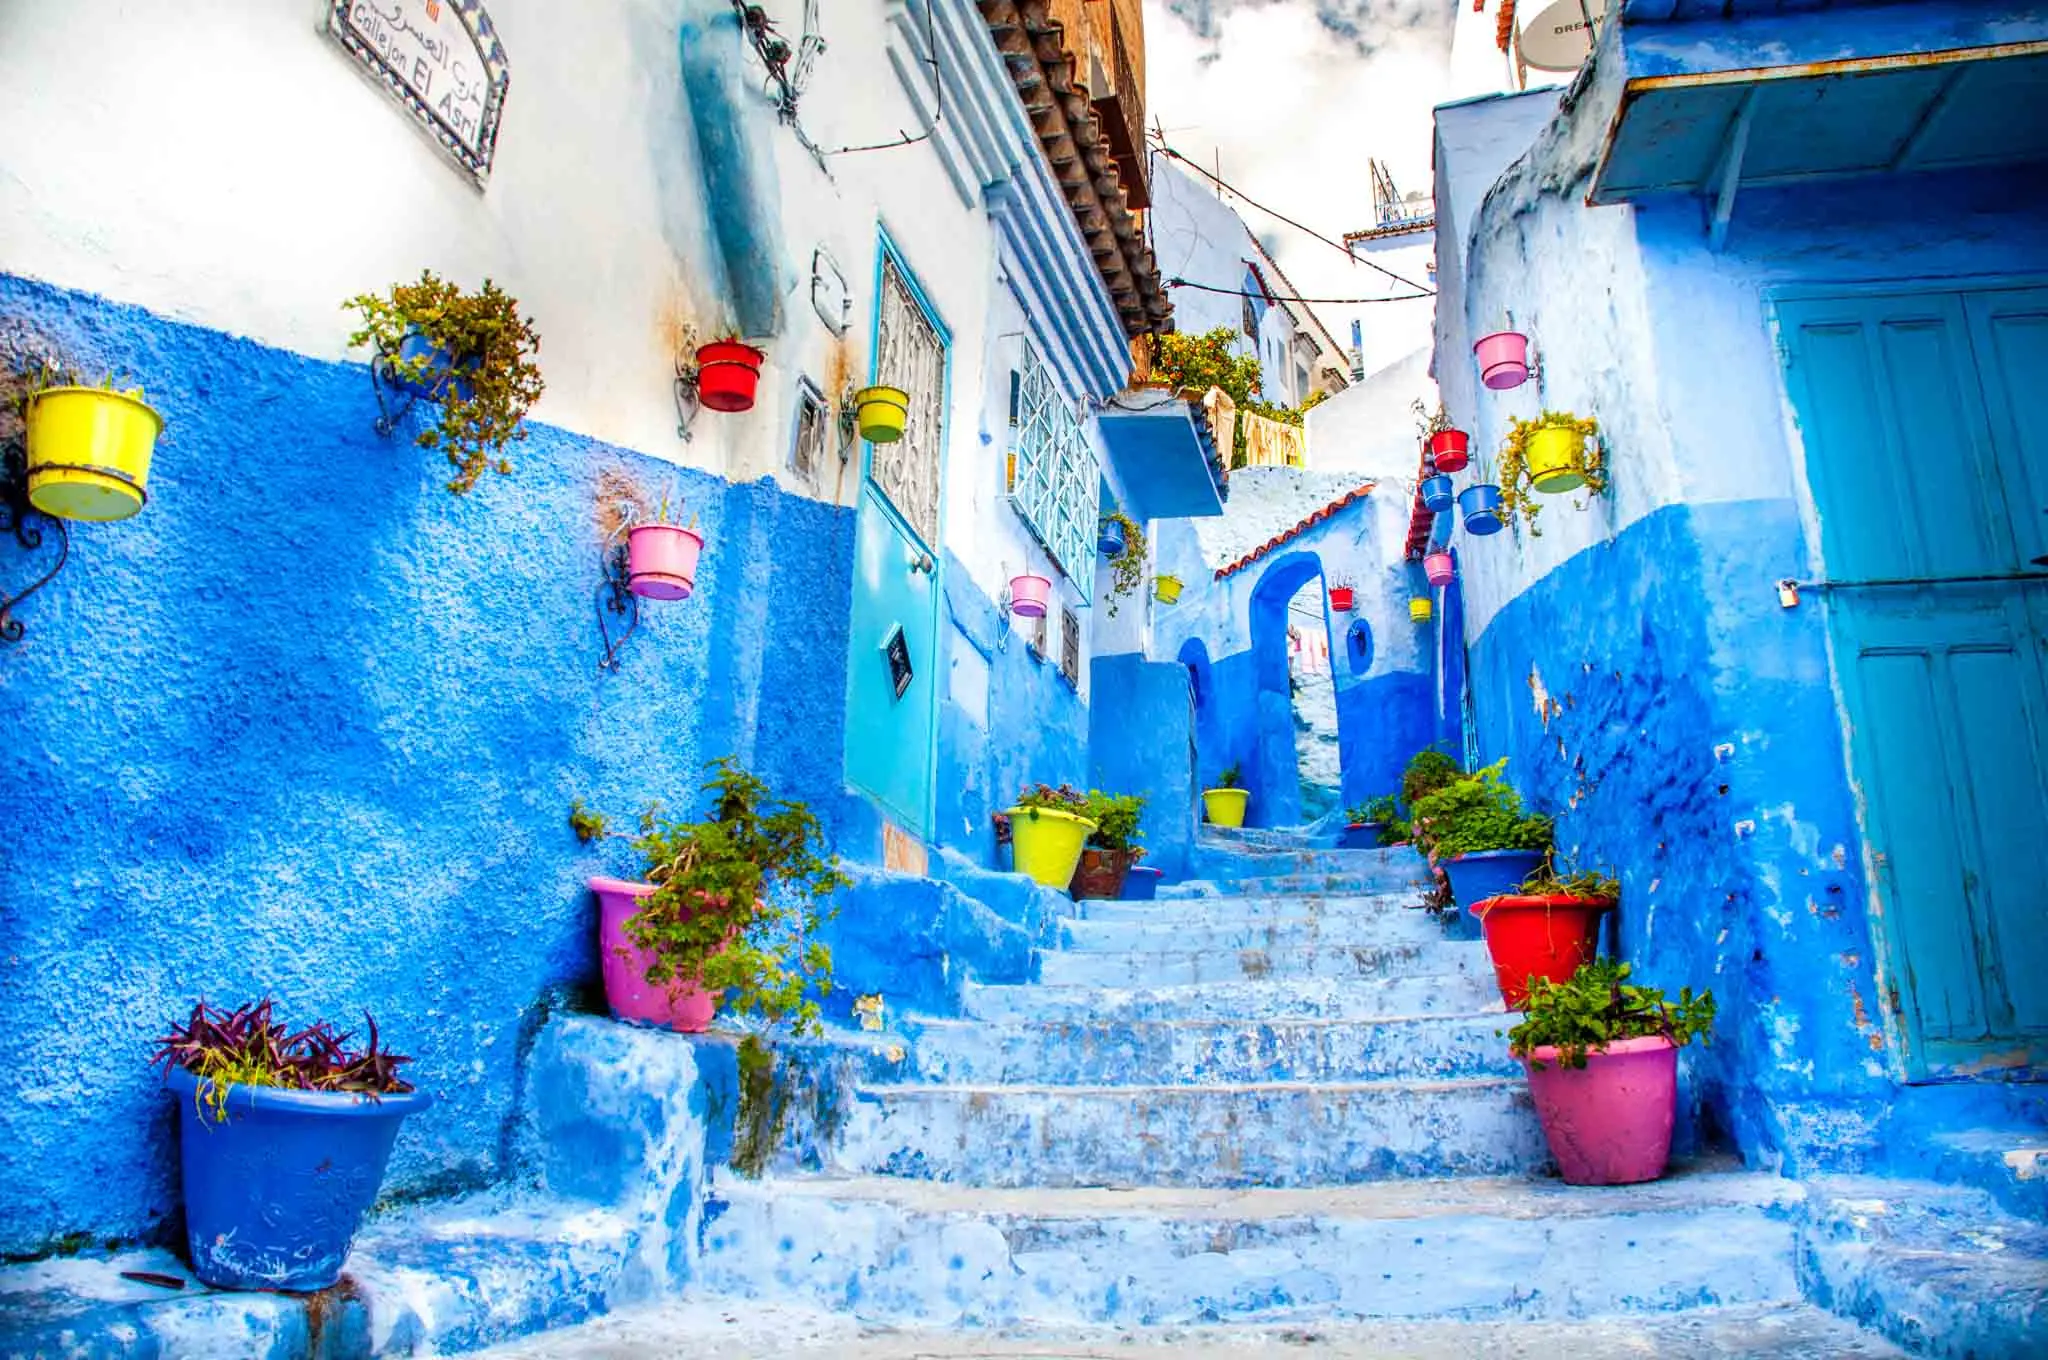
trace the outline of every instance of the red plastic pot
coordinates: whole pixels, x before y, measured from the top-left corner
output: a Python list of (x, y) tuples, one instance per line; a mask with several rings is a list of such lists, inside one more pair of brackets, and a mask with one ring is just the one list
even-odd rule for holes
[(1527, 1004), (1529, 977), (1538, 975), (1553, 983), (1563, 983), (1596, 953), (1599, 916), (1613, 907), (1612, 900), (1558, 895), (1546, 896), (1503, 895), (1472, 903), (1469, 913), (1478, 918), (1494, 965), (1503, 1001), (1509, 1010), (1519, 1010)]
[(699, 402), (706, 408), (727, 413), (744, 412), (755, 405), (761, 367), (765, 360), (764, 352), (738, 341), (717, 341), (701, 346), (697, 352)]
[(1333, 587), (1329, 589), (1330, 608), (1336, 612), (1350, 612), (1354, 606), (1354, 590), (1350, 587)]
[(1535, 1048), (1527, 1060), (1529, 1088), (1551, 1151), (1568, 1185), (1629, 1185), (1659, 1178), (1667, 1165), (1675, 1113), (1676, 1081), (1676, 1047), (1661, 1035), (1618, 1040), (1588, 1053), (1584, 1070), (1561, 1066), (1556, 1048)]
[(1452, 473), (1465, 469), (1469, 461), (1469, 435), (1462, 430), (1451, 429), (1434, 433), (1429, 437), (1428, 450), (1437, 472)]

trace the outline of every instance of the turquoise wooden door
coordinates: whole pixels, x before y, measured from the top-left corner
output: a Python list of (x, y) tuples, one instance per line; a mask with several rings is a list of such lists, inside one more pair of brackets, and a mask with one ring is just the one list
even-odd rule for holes
[(879, 270), (874, 382), (900, 387), (910, 395), (910, 408), (902, 440), (866, 447), (857, 519), (846, 717), (846, 777), (850, 786), (874, 799), (902, 828), (924, 838), (930, 834), (934, 764), (938, 625), (941, 597), (937, 551), (948, 337), (894, 253), (884, 247)]
[(2048, 372), (2048, 288), (1902, 292), (1780, 301), (1777, 308), (1787, 381), (1803, 436), (1829, 585), (1817, 593), (1826, 612), (1863, 816), (1888, 984), (1916, 1079), (2048, 1068), (2048, 649), (2048, 438), (2021, 403)]

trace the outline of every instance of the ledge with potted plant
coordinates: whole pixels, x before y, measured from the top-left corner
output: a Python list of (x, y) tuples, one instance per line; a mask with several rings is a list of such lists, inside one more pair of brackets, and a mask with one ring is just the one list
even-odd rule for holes
[[(426, 270), (417, 283), (393, 285), (388, 298), (364, 293), (343, 304), (361, 313), (362, 323), (349, 339), (350, 347), (373, 346), (372, 370), (382, 408), (385, 387), (440, 404), (440, 421), (417, 435), (418, 446), (441, 451), (456, 471), (447, 488), (456, 495), (470, 491), (488, 467), (508, 474), (507, 445), (528, 436), (522, 420), (545, 390), (540, 370), (532, 359), (541, 343), (530, 319), (520, 317), (516, 300), (486, 279), (480, 292), (470, 293)], [(378, 422), (378, 433), (391, 434), (398, 413), (385, 413)]]
[(1219, 773), (1216, 786), (1204, 790), (1202, 795), (1206, 818), (1211, 824), (1227, 827), (1243, 827), (1250, 793), (1241, 786), (1241, 764), (1234, 762)]
[(1597, 495), (1608, 490), (1605, 455), (1595, 419), (1578, 417), (1571, 412), (1544, 411), (1532, 420), (1512, 419), (1498, 458), (1501, 515), (1528, 528), (1532, 536), (1541, 536), (1537, 521), (1541, 508), (1534, 494), (1555, 495), (1583, 488)]
[(1479, 919), (1506, 1008), (1519, 1011), (1527, 1001), (1532, 977), (1562, 984), (1596, 956), (1601, 915), (1615, 908), (1620, 893), (1618, 880), (1595, 872), (1561, 872), (1548, 861), (1515, 890), (1470, 904), (1468, 910)]
[(1531, 1093), (1550, 1148), (1566, 1183), (1578, 1185), (1630, 1184), (1659, 1178), (1667, 1165), (1675, 1115), (1677, 1049), (1697, 1037), (1708, 1042), (1716, 1008), (1711, 993), (1683, 989), (1676, 1003), (1666, 1001), (1661, 990), (1629, 983), (1630, 967), (1609, 959), (1586, 962), (1564, 983), (1532, 978), (1525, 1014), (1508, 1035), (1511, 1053), (1525, 1061)]
[(1339, 840), (1339, 848), (1373, 848), (1386, 845), (1389, 828), (1401, 823), (1399, 801), (1394, 794), (1381, 794), (1349, 809), (1346, 814), (1346, 824)]
[[(1541, 865), (1551, 845), (1552, 823), (1547, 816), (1525, 813), (1520, 798), (1503, 778), (1506, 759), (1455, 780), (1412, 803), (1410, 823), (1433, 862), (1443, 867), (1459, 905), (1468, 909), (1475, 903), (1512, 891)], [(1469, 933), (1465, 921), (1460, 917), (1459, 934)]]
[(1097, 831), (1097, 824), (1088, 817), (1089, 797), (1064, 783), (1056, 788), (1042, 783), (1025, 788), (1007, 811), (1015, 870), (1050, 888), (1067, 889), (1073, 882), (1087, 839)]
[(1071, 895), (1076, 899), (1116, 900), (1123, 895), (1127, 875), (1144, 853), (1138, 843), (1142, 838), (1140, 824), (1147, 799), (1141, 795), (1118, 795), (1091, 789), (1087, 794), (1084, 815), (1096, 828), (1089, 834), (1071, 883)]
[(365, 1015), (367, 1035), (362, 1048), (324, 1021), (295, 1032), (278, 1019), (268, 999), (226, 1013), (202, 1002), (159, 1043), (155, 1058), (179, 1107), (181, 1183), (191, 1264), (200, 1281), (217, 1288), (308, 1291), (328, 1288), (338, 1280), (363, 1217), (375, 1199), (403, 1118), (429, 1107), (431, 1099), (398, 1074), (407, 1057), (382, 1049), (376, 1024)]

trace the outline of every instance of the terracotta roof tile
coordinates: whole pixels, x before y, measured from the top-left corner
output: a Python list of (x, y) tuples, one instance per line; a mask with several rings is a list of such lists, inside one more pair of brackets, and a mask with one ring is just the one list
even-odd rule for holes
[(1296, 537), (1371, 493), (1375, 484), (1367, 482), (1313, 512), (1289, 529), (1270, 539), (1261, 547), (1215, 571), (1215, 579), (1221, 580), (1249, 566)]

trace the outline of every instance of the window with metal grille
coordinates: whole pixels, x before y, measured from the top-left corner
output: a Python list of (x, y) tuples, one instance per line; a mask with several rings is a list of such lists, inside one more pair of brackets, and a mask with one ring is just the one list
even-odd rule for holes
[(1013, 437), (1014, 474), (1009, 488), (1013, 505), (1055, 563), (1087, 602), (1092, 589), (1100, 475), (1096, 458), (1070, 402), (1059, 389), (1051, 373), (1026, 344), (1018, 387), (1018, 421)]
[(884, 254), (875, 381), (904, 390), (910, 397), (905, 433), (897, 442), (872, 446), (869, 476), (928, 547), (938, 544), (940, 462), (943, 445), (943, 411), (947, 343), (890, 255)]
[(825, 399), (819, 389), (807, 379), (798, 385), (798, 403), (789, 463), (790, 469), (796, 476), (808, 482), (814, 482), (824, 460), (828, 424)]
[(1062, 608), (1061, 616), (1060, 669), (1070, 683), (1078, 687), (1080, 667), (1080, 626), (1077, 614), (1073, 610)]

